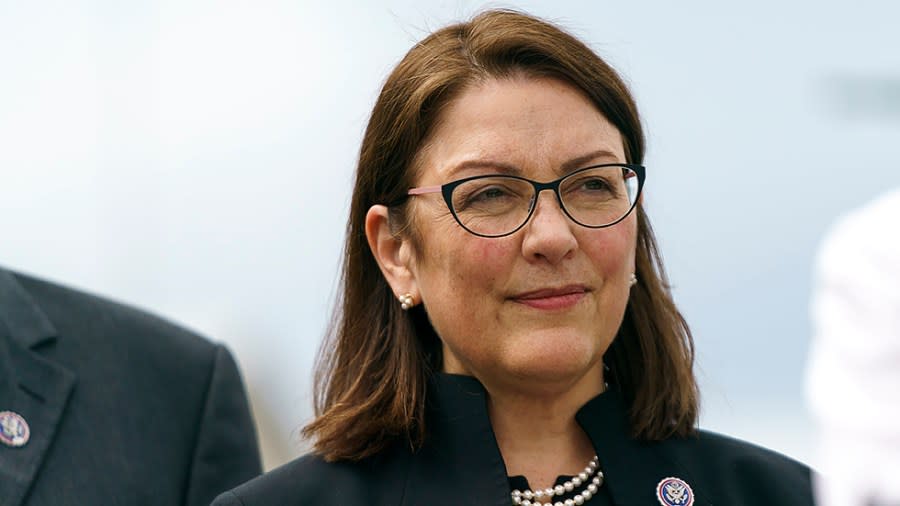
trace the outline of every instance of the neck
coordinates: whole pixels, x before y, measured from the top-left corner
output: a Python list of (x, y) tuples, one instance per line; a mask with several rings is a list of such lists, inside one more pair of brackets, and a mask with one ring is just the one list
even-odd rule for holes
[(601, 365), (566, 390), (554, 393), (535, 395), (519, 391), (511, 392), (493, 389), (486, 385), (489, 395), (489, 413), (494, 432), (509, 475), (525, 475), (532, 489), (550, 487), (559, 475), (575, 475), (583, 470), (595, 453), (589, 438), (575, 420), (576, 412), (589, 400), (604, 391), (603, 371)]

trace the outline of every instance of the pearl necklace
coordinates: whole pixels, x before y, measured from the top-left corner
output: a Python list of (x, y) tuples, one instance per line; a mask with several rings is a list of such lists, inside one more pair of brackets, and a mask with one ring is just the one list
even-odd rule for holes
[[(584, 470), (570, 480), (551, 488), (533, 491), (527, 489), (523, 491), (515, 490), (511, 491), (512, 504), (516, 506), (568, 506), (581, 505), (591, 499), (603, 483), (604, 475), (599, 468), (598, 457), (595, 455)], [(584, 490), (570, 499), (563, 501), (552, 502), (553, 496), (561, 496), (568, 492), (573, 491), (575, 487), (579, 487), (584, 483), (588, 483)], [(545, 498), (551, 501), (546, 503), (540, 502)]]

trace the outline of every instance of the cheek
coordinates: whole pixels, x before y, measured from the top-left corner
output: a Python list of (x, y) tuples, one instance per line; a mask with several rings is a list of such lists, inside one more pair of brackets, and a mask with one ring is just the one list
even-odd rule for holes
[(470, 288), (477, 289), (477, 285), (483, 285), (486, 290), (506, 272), (513, 261), (511, 256), (514, 251), (505, 239), (491, 239), (481, 238), (464, 232), (465, 237), (458, 234), (447, 234), (439, 247), (433, 250), (429, 260), (447, 276), (454, 285), (466, 285)]
[(467, 248), (467, 254), (472, 262), (482, 265), (483, 269), (499, 264), (508, 263), (512, 248), (508, 245), (509, 241), (502, 238), (487, 239), (485, 238), (476, 238), (477, 240)]
[[(594, 265), (598, 269), (605, 275), (610, 276), (625, 271), (629, 274), (635, 269), (634, 260), (636, 244), (636, 230), (632, 223), (624, 222), (610, 228), (597, 230), (581, 241), (582, 247)], [(620, 228), (619, 225), (629, 225)]]

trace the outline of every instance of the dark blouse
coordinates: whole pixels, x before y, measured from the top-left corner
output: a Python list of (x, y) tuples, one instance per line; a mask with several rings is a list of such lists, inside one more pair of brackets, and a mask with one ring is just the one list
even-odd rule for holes
[[(348, 506), (509, 506), (511, 488), (528, 487), (523, 477), (508, 477), (488, 416), (486, 390), (472, 377), (440, 374), (432, 381), (428, 394), (428, 437), (423, 447), (413, 452), (407, 443), (400, 442), (377, 456), (354, 463), (327, 463), (315, 455), (304, 456), (218, 497), (213, 506), (242, 506), (328, 504)], [(606, 480), (586, 506), (630, 506), (662, 504), (657, 497), (657, 485), (666, 478), (679, 478), (693, 490), (693, 501), (679, 506), (704, 505), (735, 506), (745, 505), (800, 506), (813, 505), (809, 468), (780, 454), (734, 439), (704, 431), (691, 438), (673, 438), (658, 442), (637, 441), (629, 436), (626, 407), (620, 395), (613, 389), (590, 400), (576, 415), (576, 419), (591, 440)]]

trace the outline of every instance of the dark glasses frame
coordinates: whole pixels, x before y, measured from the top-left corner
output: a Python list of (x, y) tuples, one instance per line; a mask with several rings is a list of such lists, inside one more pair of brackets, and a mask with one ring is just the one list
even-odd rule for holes
[[(645, 169), (644, 165), (634, 164), (610, 163), (589, 166), (575, 171), (553, 181), (545, 183), (532, 180), (524, 177), (505, 174), (491, 174), (474, 176), (452, 181), (442, 185), (409, 188), (407, 195), (412, 196), (422, 195), (440, 192), (448, 208), (456, 221), (464, 230), (479, 237), (494, 238), (504, 237), (513, 234), (525, 226), (533, 215), (541, 191), (548, 190), (553, 190), (560, 207), (569, 219), (581, 226), (593, 229), (605, 228), (619, 223), (631, 213), (639, 201), (645, 180)], [(511, 231), (501, 234), (484, 234), (473, 231), (465, 226), (457, 214), (452, 203), (452, 192), (462, 184), (474, 180), (494, 177), (501, 177), (520, 180), (531, 184), (534, 189), (534, 197), (527, 216), (521, 224)], [(638, 190), (630, 209), (614, 222), (602, 225), (589, 225), (582, 223), (573, 217), (563, 203), (559, 190), (563, 181), (586, 171), (605, 167), (617, 167), (626, 168), (634, 172), (638, 180)]]

